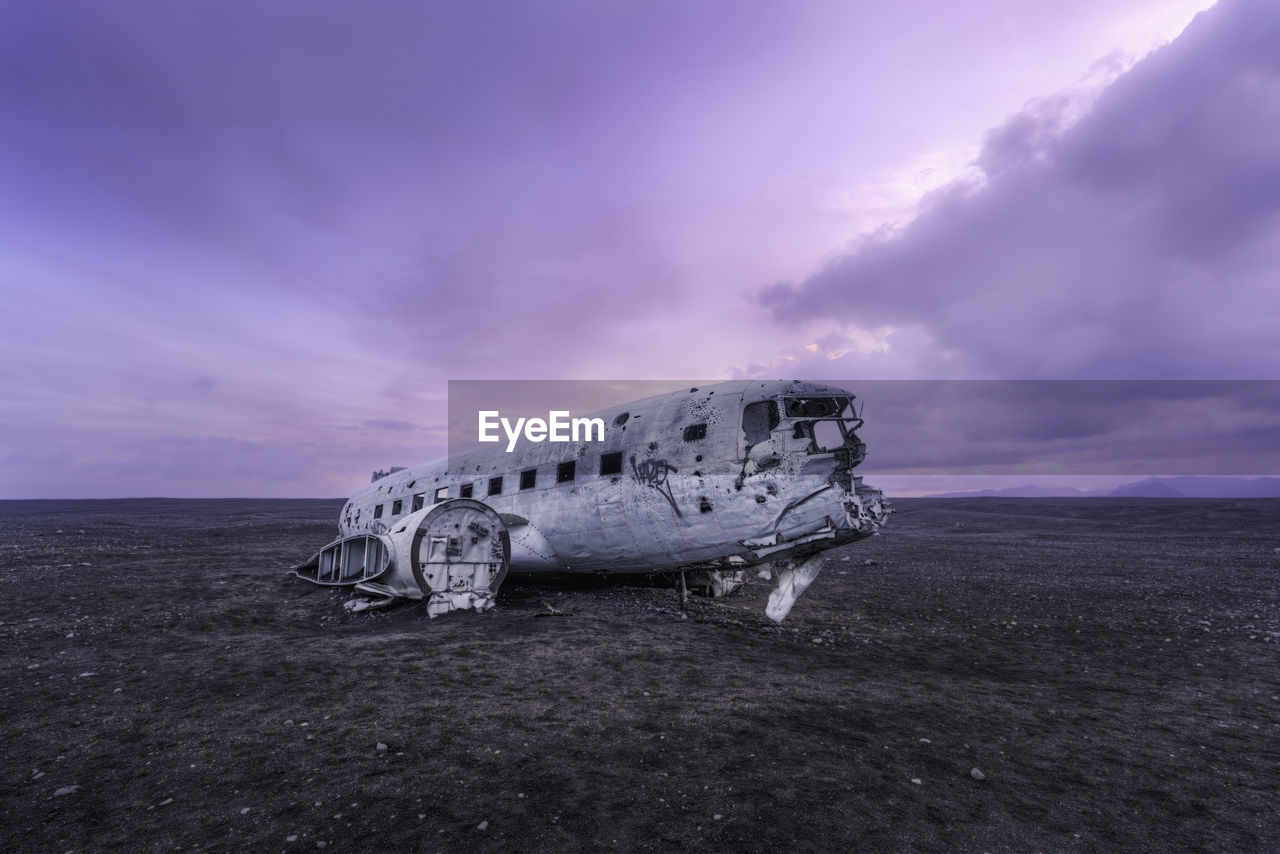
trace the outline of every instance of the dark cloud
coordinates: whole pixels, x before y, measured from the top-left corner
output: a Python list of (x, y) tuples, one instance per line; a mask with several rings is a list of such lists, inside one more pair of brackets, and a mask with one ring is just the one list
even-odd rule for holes
[(1276, 272), (1280, 264), (1280, 116), (1280, 6), (1264, 0), (1227, 0), (1197, 17), (1178, 39), (1143, 59), (1103, 91), (1077, 122), (1070, 119), (1070, 98), (1037, 100), (989, 135), (977, 161), (985, 180), (948, 186), (927, 200), (917, 218), (898, 232), (867, 239), (802, 282), (773, 286), (760, 299), (782, 322), (834, 316), (864, 328), (887, 326), (921, 329), (975, 375), (1043, 377), (1275, 377), (1280, 369), (1280, 294)]

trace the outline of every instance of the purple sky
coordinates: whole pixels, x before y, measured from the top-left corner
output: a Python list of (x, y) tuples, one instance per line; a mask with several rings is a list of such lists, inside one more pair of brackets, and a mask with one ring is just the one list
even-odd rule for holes
[(1271, 0), (1201, 0), (1035, 4), (1003, 0), (898, 4), (841, 2), (126, 3), (6, 3), (0, 16), (0, 497), (223, 496), (347, 496), (377, 467), (422, 462), (443, 452), (447, 379), (793, 376), (867, 378), (1278, 378), (1280, 358), (1280, 7)]

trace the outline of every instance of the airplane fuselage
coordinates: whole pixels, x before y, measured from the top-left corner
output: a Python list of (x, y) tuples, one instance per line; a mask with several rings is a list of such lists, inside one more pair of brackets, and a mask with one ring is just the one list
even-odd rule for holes
[(340, 516), (339, 535), (380, 534), (414, 511), (456, 498), (471, 498), (496, 510), (511, 534), (511, 574), (589, 573), (654, 573), (731, 564), (739, 566), (808, 555), (871, 535), (890, 511), (881, 494), (850, 474), (866, 452), (853, 430), (862, 423), (853, 412), (851, 392), (800, 381), (739, 381), (687, 389), (625, 404), (592, 414), (605, 422), (603, 441), (564, 443), (517, 441), (509, 453), (504, 442), (378, 478), (347, 501)]

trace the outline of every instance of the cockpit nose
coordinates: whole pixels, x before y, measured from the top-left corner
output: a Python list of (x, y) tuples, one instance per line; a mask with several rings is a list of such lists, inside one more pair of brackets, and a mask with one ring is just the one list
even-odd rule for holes
[[(790, 423), (794, 439), (809, 439), (808, 453), (831, 453), (851, 447), (850, 435), (863, 424), (852, 408), (852, 396), (796, 396), (784, 398), (784, 414)], [(858, 444), (855, 436), (852, 444)]]
[(864, 424), (853, 405), (854, 395), (835, 389), (816, 390), (812, 393), (802, 394), (794, 392), (775, 398), (746, 403), (742, 415), (742, 449), (745, 457), (750, 458), (753, 450), (768, 444), (772, 454), (810, 456), (810, 460), (804, 463), (804, 470), (814, 474), (823, 469), (847, 493), (853, 492), (851, 470), (864, 461), (868, 450), (855, 431)]

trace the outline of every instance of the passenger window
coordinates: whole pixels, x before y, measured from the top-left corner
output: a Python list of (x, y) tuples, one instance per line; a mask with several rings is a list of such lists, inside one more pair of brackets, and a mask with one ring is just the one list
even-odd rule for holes
[(445, 500), (448, 496), (448, 486), (440, 487), (435, 490), (433, 503), (439, 503)]
[(383, 505), (379, 504), (374, 509), (374, 513), (373, 518), (377, 519), (382, 517), (383, 513)]
[(460, 493), (461, 498), (471, 498), (473, 493), (473, 484), (466, 484), (461, 486)]
[(608, 475), (621, 474), (622, 470), (622, 452), (614, 452), (601, 455), (599, 475)]
[(394, 501), (392, 506), (391, 515), (395, 516), (401, 513), (403, 501), (401, 500)]
[(520, 478), (520, 490), (530, 489), (534, 487), (536, 483), (536, 468), (522, 471)]
[(557, 469), (557, 483), (563, 483), (575, 480), (576, 461), (559, 462)]
[(414, 494), (412, 499), (411, 512), (415, 512), (423, 508), (425, 500), (425, 493)]
[(770, 432), (778, 426), (780, 422), (777, 404), (774, 400), (767, 400), (753, 403), (746, 406), (743, 412), (742, 425), (748, 444), (754, 445), (767, 440)]
[(706, 438), (707, 423), (699, 423), (687, 426), (683, 432), (683, 438), (685, 442), (698, 441)]
[(488, 495), (491, 496), (501, 494), (503, 486), (503, 476), (498, 476), (496, 477), (490, 478), (488, 486)]

